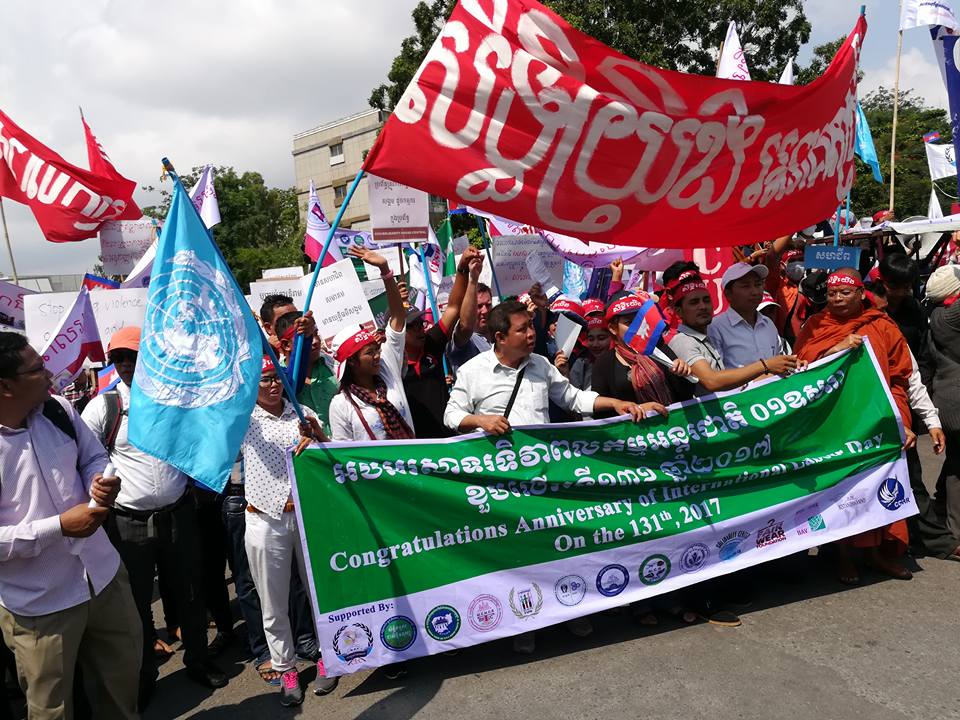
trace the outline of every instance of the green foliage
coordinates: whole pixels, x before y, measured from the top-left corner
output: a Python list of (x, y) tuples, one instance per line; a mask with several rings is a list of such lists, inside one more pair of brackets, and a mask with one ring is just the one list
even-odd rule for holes
[[(710, 75), (714, 74), (719, 50), (730, 20), (736, 20), (741, 42), (748, 57), (752, 79), (776, 81), (787, 62), (809, 38), (811, 26), (807, 20), (801, 0), (546, 0), (545, 4), (566, 19), (571, 25), (630, 57), (658, 67)], [(412, 14), (416, 32), (404, 40), (388, 74), (388, 82), (372, 90), (369, 105), (382, 110), (392, 110), (408, 85), (454, 6), (454, 0), (419, 1)]]
[[(260, 277), (262, 269), (303, 264), (302, 240), (305, 228), (301, 225), (296, 191), (292, 188), (283, 189), (268, 187), (258, 172), (237, 173), (232, 167), (216, 167), (214, 181), (222, 222), (213, 228), (214, 237), (241, 286), (245, 289), (249, 282)], [(171, 201), (171, 190), (161, 189), (162, 201), (160, 205), (144, 208), (144, 215), (162, 219), (166, 214)], [(198, 180), (203, 168), (197, 166), (180, 177), (187, 190)]]
[[(931, 188), (930, 176), (922, 135), (934, 130), (940, 131), (941, 143), (952, 143), (952, 134), (946, 110), (927, 106), (910, 91), (900, 92), (897, 133), (895, 217), (901, 220), (912, 215), (926, 216)], [(885, 88), (880, 88), (860, 100), (873, 136), (884, 181), (882, 185), (874, 180), (868, 167), (857, 159), (857, 176), (851, 196), (851, 210), (859, 217), (887, 208), (889, 200), (890, 154), (892, 129), (893, 91)]]

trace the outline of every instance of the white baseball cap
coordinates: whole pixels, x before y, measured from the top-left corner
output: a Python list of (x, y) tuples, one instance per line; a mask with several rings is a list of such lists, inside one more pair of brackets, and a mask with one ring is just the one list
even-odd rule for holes
[(745, 276), (750, 273), (756, 273), (761, 280), (765, 279), (769, 273), (769, 269), (764, 265), (754, 265), (744, 262), (739, 262), (730, 266), (724, 273), (722, 277), (722, 286), (725, 290), (728, 284)]

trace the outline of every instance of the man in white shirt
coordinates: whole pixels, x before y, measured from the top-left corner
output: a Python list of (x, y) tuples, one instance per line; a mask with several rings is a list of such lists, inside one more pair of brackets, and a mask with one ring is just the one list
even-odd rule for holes
[[(101, 526), (119, 489), (119, 479), (101, 476), (108, 460), (106, 452), (66, 400), (48, 396), (52, 379), (41, 358), (20, 334), (0, 332), (0, 623), (6, 644), (16, 656), (18, 679), (27, 700), (30, 718), (71, 718), (74, 671), (79, 659), (86, 681), (97, 689), (91, 698), (95, 718), (136, 718), (136, 682), (141, 660), (141, 630), (126, 571)], [(98, 504), (89, 507), (91, 496)]]
[(730, 308), (714, 318), (707, 332), (713, 346), (721, 353), (723, 366), (728, 369), (745, 367), (760, 360), (765, 360), (781, 354), (781, 340), (775, 323), (757, 310), (763, 298), (764, 287), (763, 282), (769, 272), (766, 266), (740, 262), (732, 265), (724, 273), (722, 279), (723, 291)]
[[(108, 346), (108, 358), (115, 366), (121, 381), (116, 387), (116, 394), (104, 393), (91, 400), (81, 417), (107, 448), (122, 484), (107, 525), (107, 530), (127, 569), (143, 628), (143, 658), (140, 681), (140, 709), (144, 709), (154, 690), (158, 673), (154, 657), (152, 600), (156, 567), (161, 558), (176, 570), (170, 577), (180, 623), (187, 677), (206, 687), (217, 688), (227, 685), (227, 676), (207, 658), (207, 616), (203, 585), (202, 559), (195, 501), (186, 475), (172, 466), (139, 450), (129, 442), (127, 430), (130, 393), (140, 341), (140, 327), (125, 327), (115, 332)], [(108, 403), (120, 403), (111, 413)]]
[[(480, 354), (461, 367), (444, 416), (444, 422), (450, 429), (463, 433), (479, 429), (494, 435), (510, 432), (513, 423), (520, 425), (546, 424), (550, 422), (548, 405), (551, 400), (561, 408), (584, 415), (591, 415), (596, 411), (610, 411), (616, 415), (630, 414), (638, 422), (650, 410), (666, 416), (667, 410), (659, 403), (639, 404), (601, 396), (597, 393), (576, 388), (544, 357), (533, 352), (537, 336), (526, 305), (516, 301), (506, 301), (494, 307), (489, 316), (488, 323), (495, 342), (493, 349)], [(535, 651), (535, 636), (532, 631), (515, 636), (513, 643), (514, 651), (528, 655)], [(582, 636), (593, 632), (588, 618), (579, 618), (567, 624), (572, 633)]]
[(496, 306), (490, 313), (489, 325), (495, 340), (494, 348), (477, 356), (461, 367), (445, 412), (444, 421), (449, 428), (462, 433), (478, 429), (497, 435), (507, 433), (513, 425), (549, 424), (548, 404), (551, 400), (563, 409), (590, 416), (596, 411), (610, 411), (617, 415), (630, 414), (638, 421), (650, 410), (666, 415), (665, 407), (657, 403), (638, 404), (601, 396), (597, 393), (577, 389), (544, 357), (533, 353), (536, 336), (526, 305), (515, 301), (507, 301)]

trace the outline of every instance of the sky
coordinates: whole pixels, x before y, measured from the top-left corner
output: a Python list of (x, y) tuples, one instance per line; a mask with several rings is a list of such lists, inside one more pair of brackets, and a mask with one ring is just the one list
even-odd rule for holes
[[(268, 184), (285, 188), (294, 185), (292, 137), (297, 133), (365, 109), (371, 88), (383, 82), (402, 39), (414, 31), (410, 14), (417, 0), (287, 0), (275, 4), (258, 0), (167, 0), (161, 4), (125, 0), (51, 0), (47, 2), (5, 3), (0, 13), (0, 108), (27, 132), (74, 163), (86, 167), (86, 154), (78, 105), (121, 173), (143, 185), (160, 185), (160, 158), (166, 156), (182, 170), (208, 163), (261, 172)], [(21, 275), (87, 272), (96, 262), (100, 242), (95, 238), (76, 243), (54, 244), (46, 242), (28, 208), (6, 199), (4, 203), (17, 269)], [(867, 3), (868, 32), (861, 60), (861, 95), (879, 86), (893, 87), (897, 37), (897, 0), (873, 0)], [(905, 32), (901, 71), (901, 88), (912, 88), (930, 104), (946, 107), (947, 100), (926, 29)], [(804, 0), (812, 30), (811, 40), (801, 51), (799, 63), (807, 63), (813, 47), (850, 32), (862, 0)], [(141, 206), (157, 202), (157, 196), (139, 190), (134, 197)], [(5, 247), (0, 246), (0, 273), (12, 273)]]

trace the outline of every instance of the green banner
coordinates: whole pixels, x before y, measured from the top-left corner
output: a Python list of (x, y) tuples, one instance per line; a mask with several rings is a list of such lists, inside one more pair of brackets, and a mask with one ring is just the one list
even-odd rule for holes
[(328, 672), (339, 674), (515, 634), (664, 592), (892, 522), (915, 513), (901, 450), (901, 429), (888, 391), (868, 347), (829, 359), (789, 377), (757, 383), (745, 389), (671, 407), (669, 416), (518, 428), (503, 438), (474, 434), (447, 440), (326, 444), (290, 458), (299, 518), (314, 593), (318, 629)]

